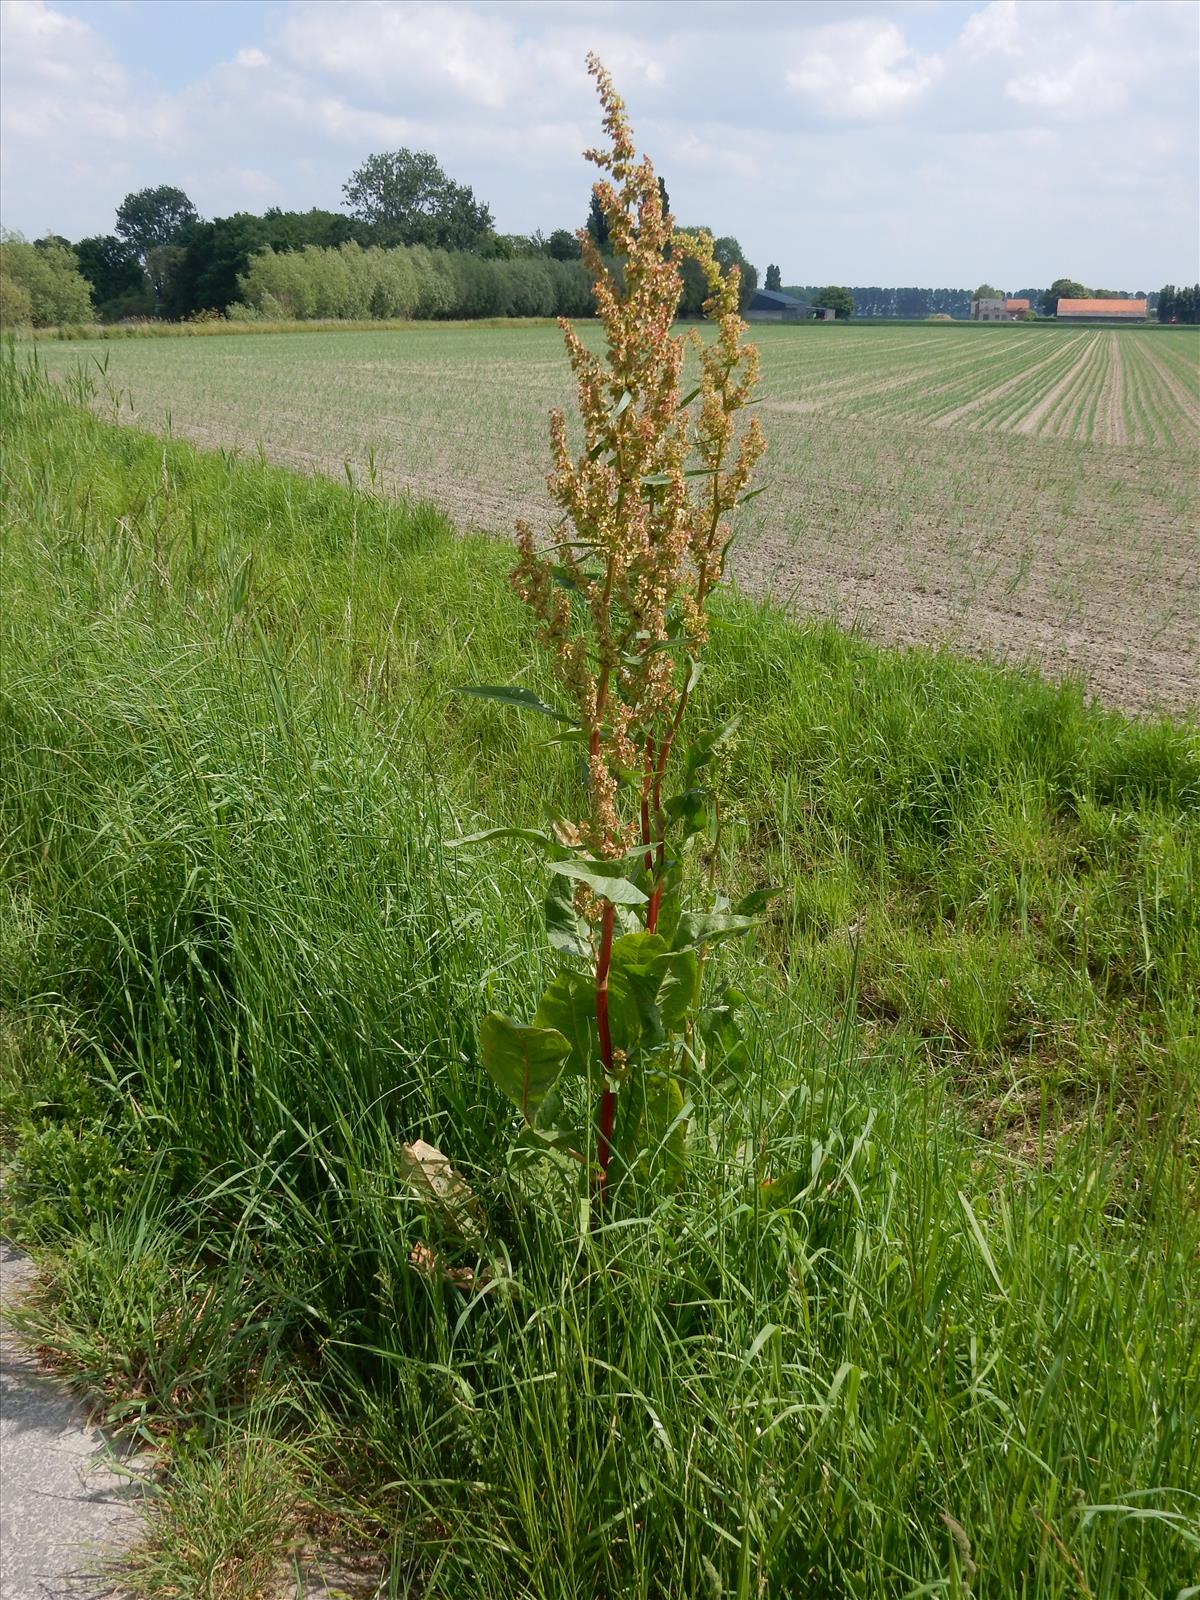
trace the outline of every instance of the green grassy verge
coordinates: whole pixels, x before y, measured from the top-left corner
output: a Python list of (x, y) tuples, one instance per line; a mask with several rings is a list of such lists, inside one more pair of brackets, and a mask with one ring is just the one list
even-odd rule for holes
[[(183, 322), (149, 321), (138, 322), (65, 324), (53, 328), (5, 330), (23, 342), (82, 341), (230, 336), (244, 334), (359, 331), (370, 332), (411, 330), (430, 327), (429, 319), (322, 319), (273, 320), (264, 318), (230, 319), (214, 315)], [(547, 317), (496, 317), (459, 321), (453, 320), (439, 321), (437, 326), (449, 328), (484, 328), (517, 330), (533, 327), (556, 327), (556, 319)]]
[[(757, 951), (749, 1108), (697, 1088), (692, 1159), (680, 1192), (581, 1240), (568, 1188), (509, 1168), (507, 1114), (475, 1062), (474, 1025), (488, 1003), (527, 1013), (542, 969), (539, 871), (516, 851), (446, 852), (443, 841), (486, 821), (534, 822), (570, 804), (572, 775), (525, 722), (446, 693), (455, 682), (542, 682), (499, 543), (458, 538), (435, 511), (107, 426), (20, 366), (5, 371), (0, 720), (0, 966), (8, 1223), (48, 1264), (39, 1333), (120, 1424), (171, 1440), (174, 1495), (138, 1561), (138, 1593), (227, 1596), (265, 1593), (273, 1560), (336, 1525), (386, 1555), (394, 1594), (475, 1597), (1164, 1596), (1187, 1589), (1200, 1562), (1200, 1296), (1196, 1093), (1200, 1080), (1200, 750), (1195, 729), (1090, 710), (1077, 692), (923, 653), (890, 654), (729, 598), (721, 608), (698, 719), (744, 718), (728, 760), (720, 876), (741, 891), (775, 879), (788, 887)], [(435, 1142), (470, 1176), (508, 1270), (469, 1298), (409, 1265), (418, 1242), (477, 1268), (405, 1187), (398, 1148), (416, 1136)], [(799, 1173), (796, 1203), (764, 1213), (758, 1180)]]

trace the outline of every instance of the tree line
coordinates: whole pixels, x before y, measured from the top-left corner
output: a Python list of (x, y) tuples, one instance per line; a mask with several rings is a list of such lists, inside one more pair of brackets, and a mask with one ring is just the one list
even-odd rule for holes
[(337, 246), (308, 246), (279, 253), (269, 249), (253, 255), (246, 270), (237, 280), (238, 301), (229, 305), (227, 314), (236, 319), (467, 319), (497, 317), (587, 317), (594, 312), (590, 278), (580, 261), (563, 261), (544, 255), (499, 259), (422, 245), (362, 246), (353, 240)]
[[(588, 316), (595, 310), (576, 232), (566, 227), (526, 235), (497, 234), (490, 208), (467, 187), (452, 180), (429, 152), (402, 150), (371, 155), (343, 185), (345, 213), (326, 210), (246, 212), (205, 220), (184, 191), (170, 184), (129, 193), (117, 208), (113, 232), (71, 242), (54, 234), (31, 245), (14, 237), (4, 241), (0, 310), (4, 322), (47, 326), (65, 321), (188, 318), (244, 305), (251, 314), (276, 306), (290, 316)], [(757, 274), (735, 237), (717, 236), (713, 252), (724, 267), (741, 267), (743, 306), (757, 287)], [(699, 315), (707, 292), (697, 268), (686, 262), (682, 315)], [(593, 204), (586, 223), (602, 253), (610, 254), (602, 217)]]
[[(11, 234), (0, 241), (0, 322), (10, 326), (151, 318), (177, 320), (243, 307), (238, 315), (417, 317), (589, 316), (594, 310), (578, 235), (567, 226), (521, 236), (496, 232), (490, 207), (446, 174), (431, 153), (403, 149), (370, 156), (343, 185), (345, 210), (240, 212), (206, 221), (183, 190), (166, 184), (128, 194), (117, 208), (112, 232), (71, 242), (55, 234), (30, 244)], [(923, 319), (932, 316), (969, 317), (972, 290), (950, 288), (782, 285), (781, 268), (772, 262), (764, 285), (815, 305), (831, 305), (839, 317)], [(743, 311), (758, 290), (758, 273), (733, 235), (714, 238), (714, 253), (724, 270), (739, 266)], [(1130, 298), (1129, 291), (1089, 290), (1065, 277), (1048, 288), (1015, 291), (1051, 317), (1063, 295)], [(1151, 311), (1161, 298), (1163, 321), (1195, 322), (1198, 290), (1170, 286), (1148, 298)], [(707, 291), (697, 266), (684, 261), (681, 315), (700, 316)], [(605, 221), (593, 195), (585, 226), (602, 254), (611, 254)], [(664, 207), (669, 210), (669, 195), (659, 179)]]
[(1187, 324), (1200, 323), (1200, 282), (1189, 287), (1167, 284), (1157, 294), (1157, 313), (1159, 322)]

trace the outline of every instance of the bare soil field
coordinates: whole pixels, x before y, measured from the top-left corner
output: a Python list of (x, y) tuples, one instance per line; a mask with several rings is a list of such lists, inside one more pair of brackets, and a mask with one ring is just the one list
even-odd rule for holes
[[(735, 572), (744, 591), (775, 597), (801, 615), (832, 615), (882, 643), (930, 645), (1082, 679), (1092, 695), (1132, 711), (1196, 715), (1200, 691), (1200, 329), (851, 326), (756, 329), (765, 364), (760, 415), (771, 447), (762, 474), (771, 487), (744, 514)], [(408, 330), (45, 344), (40, 353), (53, 374), (62, 376), (83, 360), (101, 382), (100, 404), (119, 404), (122, 420), (217, 447), (258, 451), (276, 461), (434, 499), (460, 525), (505, 534), (519, 515), (548, 526), (546, 412), (571, 400), (569, 376), (556, 329), (417, 324)]]

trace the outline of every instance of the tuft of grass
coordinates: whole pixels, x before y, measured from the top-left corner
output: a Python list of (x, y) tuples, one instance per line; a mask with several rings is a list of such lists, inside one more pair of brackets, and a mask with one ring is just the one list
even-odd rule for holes
[[(171, 1443), (175, 1465), (137, 1577), (149, 1596), (254, 1594), (320, 1507), (390, 1560), (392, 1590), (447, 1598), (965, 1595), (1152, 1600), (1187, 1588), (1200, 1553), (1194, 1396), (1200, 1376), (1197, 867), (1200, 862), (1200, 751), (1194, 726), (1128, 720), (1087, 705), (1081, 692), (923, 652), (889, 653), (734, 599), (721, 611), (699, 716), (743, 719), (728, 760), (717, 876), (788, 889), (744, 977), (753, 989), (750, 1097), (695, 1086), (691, 1163), (680, 1191), (580, 1235), (574, 1186), (556, 1172), (506, 1166), (507, 1113), (474, 1061), (475, 1022), (489, 1004), (522, 1013), (541, 965), (540, 879), (519, 851), (446, 852), (443, 841), (500, 816), (571, 807), (572, 787), (529, 726), (446, 693), (463, 680), (542, 683), (497, 544), (457, 536), (436, 510), (111, 427), (57, 394), (33, 368), (5, 372), (0, 711), (0, 1002), (8, 1227), (40, 1248), (51, 1271), (37, 1329), (119, 1425)], [(419, 1136), (443, 1148), (478, 1192), (489, 1242), (467, 1246), (406, 1186), (400, 1146)], [(473, 1295), (413, 1268), (418, 1244), (487, 1280)], [(767, 1210), (762, 1180), (787, 1179), (791, 1201)]]
[(251, 1429), (235, 1440), (227, 1439), (218, 1447), (185, 1445), (178, 1453), (164, 1510), (152, 1517), (144, 1539), (131, 1551), (122, 1577), (145, 1600), (272, 1600), (286, 1592), (280, 1579), (297, 1532), (296, 1489), (286, 1454), (271, 1435)]

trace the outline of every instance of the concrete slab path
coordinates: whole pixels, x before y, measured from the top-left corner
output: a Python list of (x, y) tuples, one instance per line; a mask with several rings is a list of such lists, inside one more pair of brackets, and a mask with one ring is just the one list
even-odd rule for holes
[(5, 1309), (22, 1296), (34, 1274), (29, 1260), (0, 1240), (0, 1600), (96, 1600), (116, 1593), (104, 1565), (136, 1536), (140, 1527), (139, 1506), (146, 1492), (144, 1484), (117, 1470), (120, 1455), (100, 1431), (89, 1424), (80, 1406), (62, 1384), (40, 1371), (36, 1360), (6, 1324)]

